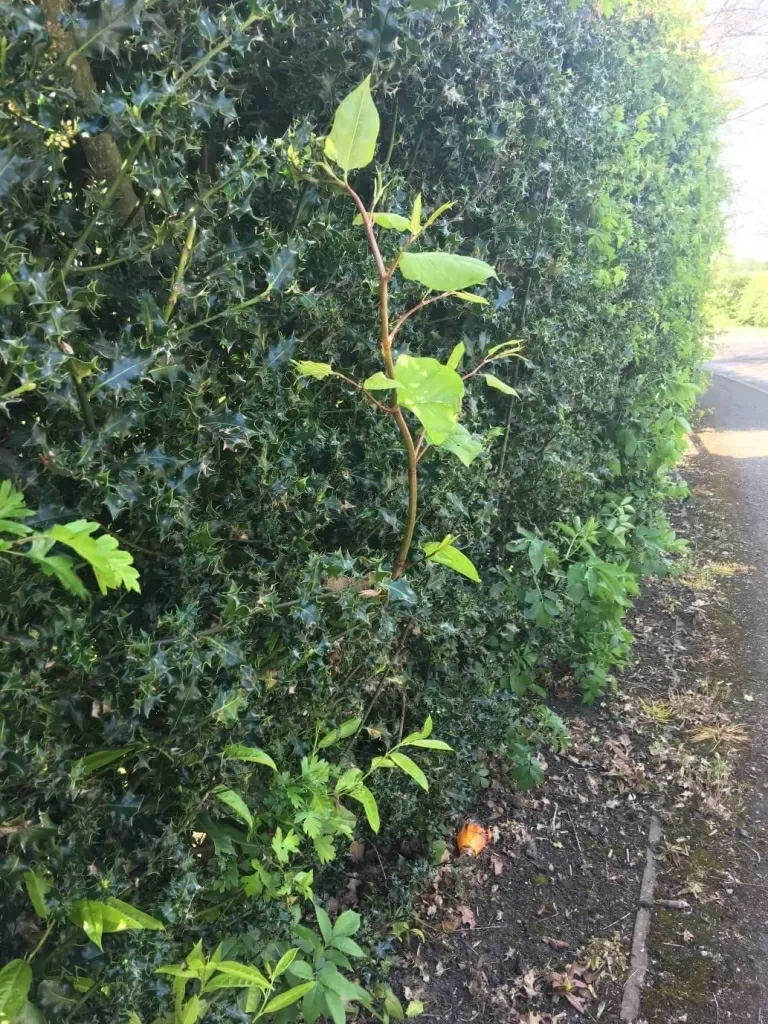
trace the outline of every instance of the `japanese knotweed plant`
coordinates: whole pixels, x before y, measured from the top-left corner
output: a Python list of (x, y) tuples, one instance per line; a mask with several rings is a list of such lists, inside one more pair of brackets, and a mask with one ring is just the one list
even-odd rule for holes
[[(520, 343), (514, 339), (491, 348), (476, 367), (463, 374), (458, 370), (465, 350), (463, 343), (456, 345), (445, 365), (432, 357), (393, 353), (394, 342), (405, 323), (428, 305), (450, 298), (483, 305), (487, 299), (466, 290), (496, 276), (493, 266), (476, 258), (439, 251), (411, 252), (412, 245), (453, 203), (444, 203), (422, 222), (422, 195), (416, 195), (410, 217), (375, 209), (387, 191), (381, 173), (377, 173), (373, 199), (369, 210), (348, 179), (349, 173), (372, 164), (381, 123), (372, 99), (369, 76), (340, 103), (324, 145), (325, 156), (343, 172), (341, 176), (325, 161), (317, 162), (326, 183), (344, 190), (358, 210), (355, 221), (363, 226), (378, 275), (379, 347), (383, 368), (361, 383), (335, 370), (329, 362), (297, 361), (294, 365), (300, 375), (321, 379), (334, 376), (355, 389), (385, 415), (394, 420), (401, 435), (407, 461), (408, 511), (400, 546), (391, 572), (395, 579), (405, 570), (416, 527), (418, 508), (418, 464), (430, 446), (443, 446), (468, 467), (484, 447), (459, 421), (466, 380), (479, 376), (489, 364), (520, 354)], [(471, 560), (454, 546), (455, 537), (451, 535), (424, 545), (426, 559), (449, 567), (479, 584), (480, 578)], [(390, 284), (396, 272), (428, 290), (419, 301), (393, 319), (390, 315)], [(386, 263), (377, 239), (376, 228), (398, 232), (407, 237), (390, 263)], [(492, 374), (484, 372), (485, 384), (515, 398), (516, 390)], [(416, 440), (405, 411), (416, 418), (422, 430)], [(380, 400), (373, 395), (389, 391), (390, 397)]]

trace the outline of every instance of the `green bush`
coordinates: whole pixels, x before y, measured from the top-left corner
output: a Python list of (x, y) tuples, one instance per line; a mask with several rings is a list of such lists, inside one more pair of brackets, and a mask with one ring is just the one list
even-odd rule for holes
[[(630, 642), (620, 622), (640, 570), (662, 564), (674, 541), (659, 516), (697, 389), (707, 267), (720, 235), (716, 136), (720, 105), (683, 22), (636, 4), (558, 0), (402, 0), (388, 5), (322, 0), (227, 4), (158, 0), (145, 6), (41, 0), (41, 7), (0, 4), (0, 108), (2, 473), (38, 512), (24, 522), (47, 537), (75, 520), (98, 524), (132, 555), (142, 592), (124, 591), (71, 596), (28, 560), (0, 550), (2, 585), (2, 944), (4, 960), (25, 961), (0, 977), (0, 992), (23, 983), (49, 1019), (115, 1022), (117, 1007), (150, 1020), (240, 1019), (233, 992), (222, 985), (210, 1006), (187, 1008), (225, 963), (259, 964), (262, 979), (297, 948), (308, 966), (279, 974), (295, 988), (324, 969), (333, 936), (310, 939), (301, 920), (310, 896), (321, 902), (336, 889), (341, 840), (379, 823), (382, 847), (402, 854), (388, 898), (367, 903), (361, 942), (387, 938), (388, 923), (407, 909), (406, 881), (484, 779), (478, 749), (510, 754), (522, 785), (537, 781), (536, 744), (563, 744), (562, 723), (541, 704), (551, 672), (571, 665), (587, 699), (596, 699)], [(522, 338), (522, 355), (496, 372), (519, 396), (467, 387), (461, 421), (482, 447), (470, 469), (436, 446), (420, 460), (420, 512), (405, 572), (392, 572), (408, 509), (398, 430), (333, 379), (301, 381), (292, 361), (321, 362), (360, 380), (379, 371), (375, 267), (348, 200), (307, 171), (341, 99), (370, 73), (382, 125), (375, 159), (389, 185), (385, 210), (408, 218), (420, 192), (426, 216), (447, 201), (454, 205), (424, 233), (424, 247), (488, 262), (498, 275), (475, 288), (488, 304), (433, 304), (401, 327), (397, 353), (447, 360), (461, 342), (470, 367), (495, 345)], [(420, 556), (426, 542), (451, 534), (479, 571), (481, 587)], [(519, 528), (553, 546), (543, 610), (527, 597), (537, 555), (513, 549)], [(377, 763), (430, 718), (450, 752), (424, 744), (417, 761)], [(599, 524), (599, 546), (566, 554), (575, 519)], [(423, 294), (412, 281), (392, 279), (390, 304), (400, 314)], [(311, 997), (282, 1012), (285, 1020), (335, 1010)], [(369, 204), (377, 182), (371, 167), (355, 173), (355, 188)], [(341, 1001), (362, 998), (330, 971), (324, 977)], [(188, 954), (191, 976), (155, 974)]]
[(748, 275), (739, 295), (735, 311), (735, 318), (738, 323), (746, 326), (763, 327), (768, 327), (768, 272), (755, 272)]

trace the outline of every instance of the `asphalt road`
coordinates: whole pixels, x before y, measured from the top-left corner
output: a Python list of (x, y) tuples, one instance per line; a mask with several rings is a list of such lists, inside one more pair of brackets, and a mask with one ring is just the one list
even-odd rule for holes
[(731, 596), (735, 627), (728, 642), (737, 646), (736, 657), (741, 671), (736, 686), (746, 694), (751, 745), (742, 751), (738, 774), (748, 796), (749, 809), (743, 862), (733, 864), (731, 870), (755, 896), (747, 905), (741, 923), (750, 951), (742, 967), (743, 996), (727, 1009), (727, 1020), (768, 1024), (768, 331), (740, 330), (722, 335), (715, 358), (708, 365), (713, 374), (711, 387), (700, 402), (706, 414), (695, 441), (731, 525), (726, 532), (733, 538), (731, 558), (750, 566), (750, 571), (733, 578)]

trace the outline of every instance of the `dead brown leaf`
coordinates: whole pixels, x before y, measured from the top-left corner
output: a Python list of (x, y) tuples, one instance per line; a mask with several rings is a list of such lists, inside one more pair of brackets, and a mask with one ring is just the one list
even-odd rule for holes
[(477, 922), (475, 914), (469, 906), (465, 905), (461, 905), (457, 908), (460, 914), (462, 924), (468, 925), (470, 929), (474, 928)]

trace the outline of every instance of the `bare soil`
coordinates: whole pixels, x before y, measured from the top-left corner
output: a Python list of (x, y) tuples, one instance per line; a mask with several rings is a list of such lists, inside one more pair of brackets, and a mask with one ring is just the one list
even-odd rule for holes
[(647, 1024), (712, 1024), (761, 1021), (761, 930), (768, 915), (768, 846), (765, 822), (755, 815), (755, 795), (768, 788), (768, 743), (753, 711), (755, 678), (744, 658), (743, 633), (750, 628), (741, 613), (748, 560), (733, 541), (727, 487), (705, 455), (697, 455), (685, 467), (694, 497), (673, 513), (675, 529), (691, 541), (692, 555), (674, 576), (648, 582), (628, 624), (636, 636), (631, 665), (622, 675), (618, 692), (593, 710), (581, 706), (565, 678), (557, 684), (554, 708), (568, 721), (574, 742), (565, 754), (550, 757), (546, 783), (528, 795), (509, 785), (499, 765), (490, 764), (492, 783), (476, 806), (474, 818), (492, 830), (495, 839), (477, 859), (452, 857), (440, 867), (421, 899), (420, 916), (426, 939), (401, 955), (391, 983), (405, 999), (425, 1000), (424, 1020), (458, 1024), (469, 1022), (548, 1024), (594, 1019), (617, 1023), (629, 958), (651, 814), (657, 810), (664, 824), (656, 899), (674, 903), (654, 907), (650, 942), (651, 966), (642, 1011)]

